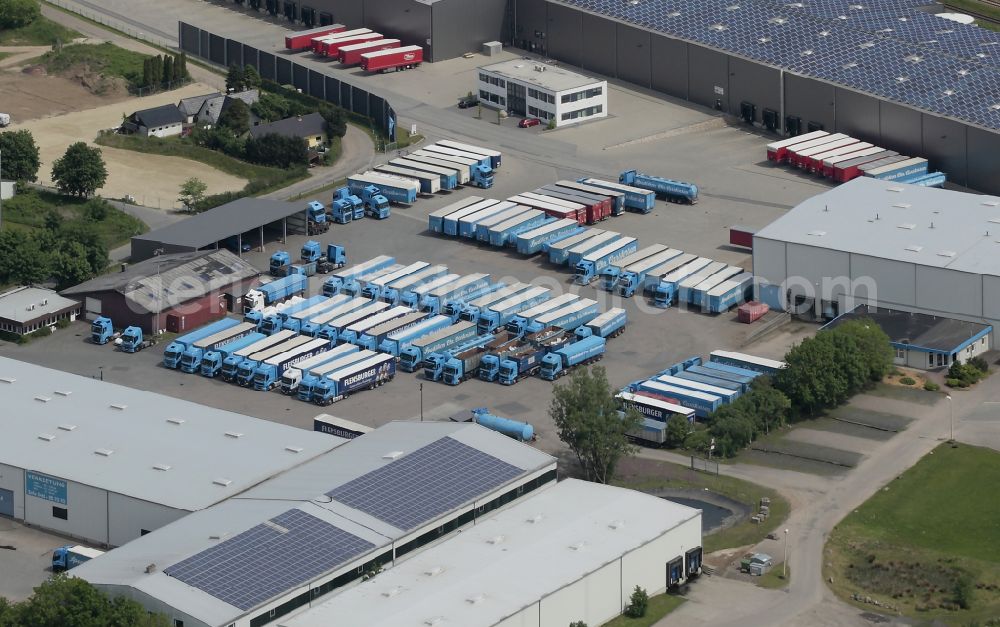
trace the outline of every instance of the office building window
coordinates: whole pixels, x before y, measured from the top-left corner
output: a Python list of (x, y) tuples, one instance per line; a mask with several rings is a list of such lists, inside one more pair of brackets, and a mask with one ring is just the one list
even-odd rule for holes
[(482, 82), (486, 83), (490, 82), (490, 80), (489, 76), (484, 73), (480, 73), (479, 76), (479, 80)]

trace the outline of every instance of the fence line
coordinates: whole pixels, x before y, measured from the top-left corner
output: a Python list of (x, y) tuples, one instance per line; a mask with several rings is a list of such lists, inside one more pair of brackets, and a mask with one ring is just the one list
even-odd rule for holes
[(178, 48), (177, 42), (149, 33), (138, 30), (133, 26), (122, 21), (88, 9), (74, 2), (63, 0), (44, 0), (48, 3), (125, 34), (130, 37), (164, 48), (173, 50)]

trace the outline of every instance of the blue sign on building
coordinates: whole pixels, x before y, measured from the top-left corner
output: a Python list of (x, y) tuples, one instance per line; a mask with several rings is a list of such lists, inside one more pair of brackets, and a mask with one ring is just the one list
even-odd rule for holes
[(26, 495), (51, 501), (63, 505), (67, 505), (67, 483), (66, 481), (30, 471), (26, 471), (25, 476), (25, 489)]

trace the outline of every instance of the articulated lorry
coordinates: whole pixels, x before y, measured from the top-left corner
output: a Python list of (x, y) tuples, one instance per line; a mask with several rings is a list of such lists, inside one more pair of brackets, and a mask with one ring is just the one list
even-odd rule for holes
[(577, 233), (583, 230), (574, 219), (562, 219), (550, 222), (544, 225), (517, 235), (515, 239), (515, 245), (517, 252), (523, 255), (533, 255), (541, 251), (546, 243)]
[(396, 330), (388, 334), (380, 343), (377, 348), (378, 351), (398, 357), (403, 349), (416, 339), (432, 334), (453, 324), (451, 320), (445, 316), (430, 316), (413, 325)]
[[(567, 180), (560, 180), (553, 185), (561, 188), (584, 193), (598, 198), (603, 197), (608, 199), (611, 204), (611, 215), (616, 216), (623, 215), (625, 208), (625, 193), (607, 188), (602, 188), (597, 186), (579, 182)], [(547, 188), (553, 186), (544, 186)]]
[(315, 339), (300, 335), (291, 337), (284, 341), (269, 348), (244, 357), (237, 366), (236, 375), (232, 381), (243, 387), (248, 387), (252, 385), (255, 370), (260, 365), (268, 360), (301, 346)]
[(346, 27), (341, 24), (332, 24), (301, 31), (297, 31), (285, 36), (285, 48), (293, 51), (310, 50), (312, 39), (340, 32), (346, 31)]
[(238, 320), (230, 318), (223, 318), (184, 335), (174, 339), (166, 348), (164, 353), (163, 364), (166, 368), (175, 369), (179, 367), (183, 353), (190, 345), (196, 341), (241, 324)]
[(320, 297), (325, 299), (324, 300), (304, 309), (291, 313), (282, 324), (282, 329), (291, 330), (297, 332), (302, 332), (303, 325), (314, 318), (334, 309), (350, 301), (351, 297), (345, 294), (341, 294), (333, 297)]
[(480, 380), (493, 382), (498, 380), (500, 373), (500, 364), (509, 356), (528, 351), (534, 351), (536, 345), (541, 345), (553, 341), (557, 347), (566, 341), (566, 334), (560, 329), (548, 328), (522, 337), (513, 337), (509, 332), (501, 335), (510, 338), (498, 348), (484, 355), (477, 373)]
[(263, 318), (259, 326), (259, 330), (264, 333), (270, 335), (282, 330), (285, 322), (294, 314), (308, 310), (319, 304), (327, 302), (329, 297), (319, 295), (315, 295), (304, 300), (296, 304), (276, 312)]
[(357, 351), (357, 347), (348, 344), (344, 344), (321, 352), (309, 358), (299, 362), (292, 367), (286, 367), (281, 377), (280, 388), (282, 393), (289, 396), (297, 394), (299, 386), (304, 375), (325, 364), (333, 362)]
[(620, 233), (612, 231), (603, 231), (592, 237), (585, 239), (581, 242), (571, 247), (566, 251), (565, 258), (565, 262), (570, 268), (574, 268), (586, 255), (601, 249), (620, 240), (624, 237)]
[(325, 406), (342, 399), (355, 392), (366, 389), (373, 389), (390, 381), (394, 378), (396, 371), (396, 361), (391, 355), (379, 354), (333, 373), (329, 374), (318, 383), (313, 393), (313, 402), (319, 405)]
[(375, 186), (389, 201), (401, 204), (411, 204), (416, 201), (417, 196), (420, 191), (420, 184), (412, 179), (384, 174), (372, 171), (362, 173), (349, 176), (347, 180), (349, 189), (356, 194), (362, 195), (366, 186)]
[(371, 300), (361, 297), (351, 297), (344, 294), (339, 296), (346, 296), (347, 300), (334, 308), (326, 311), (303, 322), (299, 332), (304, 335), (312, 337), (317, 337), (324, 326), (330, 321), (339, 317), (347, 314), (371, 303)]
[(383, 290), (380, 297), (383, 302), (395, 305), (400, 303), (403, 293), (407, 291), (434, 281), (448, 274), (448, 270), (447, 266), (441, 265), (433, 265), (411, 274), (394, 282)]
[(710, 258), (698, 257), (668, 273), (661, 276), (659, 281), (653, 289), (653, 295), (654, 303), (657, 307), (666, 308), (671, 306), (675, 298), (679, 283), (688, 277), (700, 272), (714, 262)]
[(347, 326), (342, 329), (338, 336), (338, 341), (358, 345), (361, 338), (366, 332), (392, 320), (403, 317), (414, 312), (411, 308), (403, 306), (397, 306), (388, 308), (383, 311), (374, 314)]
[(397, 39), (393, 39), (389, 38), (346, 45), (339, 48), (338, 55), (338, 59), (341, 64), (345, 66), (354, 66), (360, 64), (362, 59), (362, 55), (367, 53), (396, 48), (401, 47), (401, 41)]
[(545, 243), (542, 250), (547, 253), (551, 263), (559, 265), (566, 263), (570, 249), (583, 243), (592, 238), (605, 233), (603, 229), (589, 228), (583, 228), (579, 231), (569, 233)]
[(79, 545), (65, 545), (54, 550), (52, 555), (51, 564), (53, 572), (59, 572), (71, 569), (85, 562), (103, 555), (103, 551)]
[(438, 277), (420, 285), (403, 290), (398, 297), (399, 304), (405, 305), (415, 309), (421, 308), (421, 303), (427, 294), (434, 290), (444, 287), (460, 279), (461, 275), (454, 273), (450, 273)]
[[(241, 348), (233, 350), (221, 360), (219, 373), (224, 381), (231, 382), (236, 379), (238, 367), (246, 358), (267, 350), (294, 337), (296, 333), (289, 331), (283, 331), (271, 336), (262, 335), (263, 337), (255, 342)], [(205, 354), (202, 366), (204, 375), (206, 367), (209, 371), (214, 371), (217, 366), (216, 357), (222, 357), (214, 351)]]
[[(646, 260), (655, 259), (660, 260), (663, 253), (673, 250), (667, 246), (662, 244), (655, 244), (643, 248), (607, 266), (600, 272), (601, 286), (605, 291), (614, 292), (617, 286), (619, 278), (625, 270), (631, 266), (640, 264)], [(680, 250), (675, 252), (680, 255)]]
[(419, 186), (421, 194), (429, 195), (437, 193), (441, 191), (441, 180), (439, 175), (420, 171), (396, 165), (387, 164), (374, 166), (374, 172), (407, 180), (411, 180), (417, 182)]
[(371, 281), (393, 273), (403, 268), (404, 264), (394, 264), (374, 273), (362, 278), (351, 279), (342, 287), (341, 291), (355, 297), (361, 297), (365, 286)]
[(618, 280), (616, 289), (619, 295), (628, 298), (636, 294), (642, 295), (655, 289), (662, 277), (695, 260), (697, 256), (690, 253), (682, 253), (671, 248), (669, 253), (679, 253), (672, 256), (664, 252), (667, 261), (645, 262), (626, 270)]
[(478, 155), (481, 155), (490, 159), (489, 165), (494, 169), (500, 169), (502, 162), (502, 154), (498, 151), (493, 149), (447, 140), (439, 140), (435, 145)]
[(722, 400), (719, 396), (668, 384), (654, 379), (645, 381), (630, 385), (630, 391), (634, 393), (647, 392), (663, 397), (674, 399), (678, 405), (694, 410), (696, 417), (705, 418), (722, 406)]
[(453, 161), (427, 156), (416, 151), (405, 155), (405, 160), (414, 163), (441, 168), (442, 170), (453, 172), (456, 177), (457, 184), (463, 186), (470, 183), (471, 175), (471, 170), (468, 163)]
[(457, 303), (450, 303), (445, 307), (444, 315), (449, 316), (456, 323), (459, 319), (474, 322), (478, 320), (481, 312), (490, 306), (522, 293), (531, 288), (530, 284), (519, 282), (510, 286), (505, 287), (468, 301), (459, 307)]
[[(576, 336), (565, 333), (553, 333), (543, 340), (527, 342), (520, 347), (507, 353), (505, 357), (500, 360), (497, 381), (502, 385), (513, 385), (520, 380), (539, 371), (543, 364), (543, 360), (546, 355), (566, 347)], [(595, 338), (602, 342), (603, 338)]]
[(425, 361), (424, 378), (433, 381), (439, 380), (448, 385), (454, 386), (476, 376), (485, 356), (506, 350), (507, 345), (512, 346), (518, 342), (518, 338), (511, 337), (506, 333), (479, 336), (463, 345), (451, 350), (432, 353)]
[(413, 274), (430, 266), (427, 262), (419, 261), (410, 264), (393, 272), (368, 280), (361, 291), (360, 296), (373, 300), (379, 299), (382, 295), (384, 290), (389, 284)]
[(525, 329), (534, 322), (536, 318), (550, 312), (555, 311), (581, 300), (580, 296), (570, 293), (566, 293), (553, 298), (543, 300), (525, 309), (510, 317), (503, 325), (507, 331), (517, 336), (525, 335)]
[(523, 334), (529, 334), (536, 333), (543, 329), (551, 327), (573, 331), (579, 326), (588, 322), (598, 315), (598, 307), (597, 302), (591, 299), (582, 298), (576, 301), (558, 309), (547, 312), (537, 317), (523, 328)]
[(268, 391), (278, 384), (286, 368), (294, 366), (294, 365), (330, 348), (330, 342), (322, 338), (314, 338), (304, 344), (266, 360), (258, 365), (253, 372), (253, 389), (259, 391)]
[(504, 287), (504, 283), (493, 283), (489, 274), (477, 273), (464, 276), (455, 281), (431, 290), (425, 294), (420, 303), (420, 308), (436, 315), (442, 312), (448, 302), (455, 301), (465, 302)]
[(586, 254), (575, 266), (575, 280), (577, 284), (586, 285), (592, 282), (606, 267), (617, 262), (635, 252), (638, 247), (638, 239), (631, 237), (623, 237), (599, 249)]
[(528, 211), (535, 211), (530, 208), (522, 205), (514, 205), (482, 219), (478, 220), (475, 226), (475, 232), (474, 239), (479, 242), (485, 243), (489, 243), (491, 230), (498, 225), (517, 217)]
[(224, 360), (237, 351), (254, 345), (268, 336), (258, 332), (254, 332), (205, 352), (202, 358), (200, 366), (200, 371), (201, 375), (209, 378), (213, 378), (220, 374), (223, 366)]
[(594, 178), (589, 178), (585, 177), (577, 180), (577, 182), (622, 193), (625, 195), (624, 204), (626, 209), (630, 209), (640, 213), (647, 214), (652, 211), (655, 206), (656, 192), (638, 187)]
[(550, 352), (542, 357), (542, 363), (539, 369), (539, 376), (545, 380), (552, 381), (568, 372), (575, 367), (592, 363), (598, 360), (604, 355), (606, 348), (606, 339), (598, 335), (592, 335), (573, 342)]
[(476, 321), (478, 334), (483, 335), (490, 333), (502, 327), (515, 316), (524, 311), (537, 306), (550, 298), (551, 292), (549, 288), (533, 286), (503, 300), (480, 307), (479, 315)]
[(449, 349), (468, 341), (477, 336), (475, 323), (461, 321), (429, 334), (413, 339), (409, 344), (402, 347), (399, 352), (400, 368), (406, 372), (414, 372), (428, 355), (435, 352)]
[(546, 215), (543, 211), (535, 209), (529, 209), (507, 220), (489, 228), (489, 242), (491, 246), (500, 247), (513, 246), (517, 235), (540, 226), (553, 219)]
[(471, 196), (461, 200), (450, 204), (429, 214), (428, 219), (428, 229), (434, 233), (444, 233), (444, 219), (452, 214), (483, 201), (483, 198), (476, 196)]
[(628, 319), (626, 310), (619, 308), (612, 308), (576, 328), (574, 333), (580, 338), (595, 336), (607, 339), (612, 337), (616, 337), (624, 332)]
[(328, 374), (337, 372), (353, 364), (369, 359), (378, 354), (372, 351), (364, 350), (352, 345), (342, 345), (349, 348), (345, 352), (333, 360), (311, 368), (303, 372), (300, 379), (296, 395), (298, 399), (307, 402), (311, 402), (318, 385)]
[(316, 336), (325, 338), (335, 343), (342, 339), (340, 334), (350, 326), (390, 309), (390, 305), (383, 302), (371, 301), (367, 304), (327, 321), (319, 330)]
[(437, 146), (429, 146), (407, 155), (408, 158), (419, 157), (428, 162), (447, 166), (451, 165), (460, 169), (468, 170), (469, 182), (479, 188), (484, 189), (493, 187), (494, 177), (493, 168), (483, 164), (481, 159), (461, 154), (456, 151), (443, 152), (447, 149)]
[(719, 283), (743, 271), (738, 266), (729, 266), (723, 262), (713, 262), (703, 270), (686, 278), (678, 284), (678, 302), (690, 304), (700, 304), (700, 295), (705, 287), (713, 287)]
[(395, 264), (395, 257), (380, 255), (370, 260), (341, 269), (334, 273), (324, 281), (322, 291), (324, 296), (333, 296), (339, 293), (346, 283), (352, 280), (361, 279), (380, 271)]
[(413, 327), (428, 319), (431, 316), (426, 312), (411, 311), (402, 316), (386, 321), (381, 324), (366, 330), (354, 343), (364, 348), (371, 350), (379, 350), (380, 345), (393, 333)]

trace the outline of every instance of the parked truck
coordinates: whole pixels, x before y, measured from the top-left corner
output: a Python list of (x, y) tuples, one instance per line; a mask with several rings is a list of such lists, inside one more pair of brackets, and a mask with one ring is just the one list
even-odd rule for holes
[(329, 298), (321, 295), (316, 295), (303, 300), (294, 305), (285, 308), (270, 315), (264, 316), (259, 326), (259, 330), (265, 334), (270, 335), (282, 330), (284, 323), (292, 315), (302, 311), (308, 310), (317, 305), (327, 301)]
[(575, 336), (562, 332), (551, 334), (543, 340), (526, 342), (516, 349), (508, 352), (504, 358), (500, 360), (497, 381), (502, 385), (513, 385), (520, 380), (538, 372), (543, 364), (543, 358), (552, 352), (565, 347)]
[(508, 318), (507, 322), (503, 325), (507, 331), (517, 336), (521, 336), (525, 334), (525, 329), (537, 318), (547, 313), (561, 309), (566, 306), (579, 301), (580, 297), (571, 293), (566, 293), (553, 298), (540, 301), (536, 304), (524, 309), (515, 315)]
[(299, 274), (292, 274), (261, 285), (248, 291), (243, 297), (244, 314), (251, 311), (260, 311), (267, 307), (297, 295), (303, 294), (308, 286), (308, 280), (306, 276)]
[(600, 272), (610, 265), (635, 252), (638, 247), (638, 239), (631, 237), (624, 237), (586, 255), (575, 265), (575, 281), (581, 285), (587, 285), (597, 278)]
[(421, 309), (421, 303), (427, 294), (434, 290), (444, 287), (460, 279), (461, 275), (454, 273), (449, 273), (437, 277), (429, 281), (416, 286), (412, 286), (402, 291), (398, 294), (398, 300), (399, 304), (408, 306), (414, 309)]
[(605, 233), (603, 229), (588, 228), (583, 228), (578, 232), (566, 234), (560, 237), (547, 242), (543, 246), (543, 251), (547, 253), (549, 257), (549, 261), (554, 264), (560, 265), (565, 263), (570, 249), (596, 236)]
[(414, 372), (428, 355), (434, 352), (452, 348), (470, 340), (476, 336), (476, 324), (465, 321), (461, 321), (433, 333), (414, 339), (408, 346), (404, 346), (399, 350), (400, 368), (406, 372)]
[(659, 277), (674, 270), (682, 264), (692, 260), (696, 257), (691, 254), (687, 254), (675, 249), (669, 249), (656, 256), (631, 265), (626, 268), (618, 279), (615, 289), (620, 296), (627, 298), (631, 297), (637, 293), (642, 294), (646, 292), (650, 284), (659, 283)]
[(489, 244), (495, 247), (504, 247), (513, 246), (517, 235), (540, 226), (551, 220), (543, 211), (535, 209), (529, 209), (489, 229)]
[(479, 223), (488, 220), (517, 206), (515, 203), (508, 201), (499, 201), (472, 213), (464, 214), (458, 217), (458, 236), (472, 240), (475, 240), (477, 230)]
[(348, 186), (353, 193), (358, 194), (365, 199), (365, 187), (375, 186), (381, 194), (392, 202), (403, 204), (411, 204), (415, 201), (420, 190), (420, 184), (413, 180), (379, 173), (372, 171), (368, 171), (348, 176)]
[(505, 286), (501, 283), (493, 283), (489, 274), (476, 273), (467, 275), (447, 284), (431, 290), (425, 294), (420, 303), (420, 308), (436, 315), (442, 312), (447, 303), (453, 300), (465, 302)]
[(349, 187), (345, 186), (335, 189), (332, 194), (331, 209), (330, 215), (333, 221), (344, 224), (364, 217), (364, 201), (357, 195), (351, 192)]
[(505, 351), (508, 345), (512, 346), (518, 344), (518, 339), (505, 332), (495, 334), (481, 335), (461, 345), (449, 350), (432, 353), (424, 361), (424, 378), (431, 381), (441, 381), (446, 384), (454, 386), (477, 375), (483, 359), (487, 355)]
[(320, 336), (320, 332), (327, 323), (333, 320), (372, 303), (370, 300), (362, 297), (351, 297), (344, 294), (340, 296), (347, 296), (348, 300), (334, 308), (326, 311), (305, 321), (301, 326), (300, 333), (312, 337)]
[(342, 355), (333, 360), (312, 368), (302, 373), (297, 392), (297, 399), (307, 402), (311, 402), (319, 384), (328, 374), (335, 373), (351, 365), (368, 359), (378, 354), (374, 352), (362, 349), (352, 345), (343, 345), (351, 348)]
[(696, 417), (705, 418), (722, 406), (722, 400), (719, 396), (668, 384), (655, 379), (651, 379), (635, 384), (631, 392), (645, 391), (675, 399), (679, 405), (695, 411)]
[(730, 266), (721, 261), (709, 265), (702, 271), (685, 279), (678, 284), (678, 301), (693, 305), (701, 306), (701, 299), (706, 290), (710, 289), (722, 282), (742, 272), (742, 269), (737, 266)]
[[(500, 375), (501, 363), (510, 356), (516, 356), (527, 352), (538, 357), (544, 352), (536, 351), (536, 345), (541, 345), (550, 340), (566, 342), (565, 333), (560, 329), (548, 328), (520, 337), (514, 337), (508, 332), (502, 333), (509, 339), (496, 349), (490, 351), (483, 357), (478, 370), (479, 379), (485, 381), (497, 381)], [(502, 340), (498, 339), (492, 343), (494, 345)]]
[(435, 160), (467, 167), (469, 171), (470, 181), (473, 185), (483, 189), (492, 188), (494, 180), (494, 172), (488, 161), (467, 155), (463, 153), (435, 145), (431, 145), (414, 152), (413, 155)]
[(403, 293), (407, 291), (434, 281), (448, 274), (448, 268), (443, 265), (432, 265), (394, 282), (390, 285), (384, 288), (380, 297), (383, 301), (395, 305), (400, 303)]
[[(494, 199), (484, 199), (475, 203), (468, 205), (457, 211), (450, 213), (442, 219), (443, 227), (442, 232), (446, 235), (455, 236), (461, 234), (462, 219), (468, 216), (475, 215), (486, 209), (500, 206), (501, 202)], [(506, 203), (503, 207), (512, 207), (514, 204)]]
[(395, 264), (395, 258), (391, 256), (381, 255), (367, 261), (344, 268), (328, 277), (324, 282), (322, 289), (323, 295), (332, 296), (339, 294), (344, 285), (352, 279), (361, 279)]
[(599, 234), (583, 241), (568, 249), (565, 256), (565, 263), (571, 268), (575, 268), (586, 255), (601, 249), (622, 239), (623, 237), (620, 233), (612, 231), (604, 231)]
[(299, 362), (292, 367), (286, 367), (281, 377), (280, 384), (280, 391), (284, 394), (289, 396), (297, 394), (299, 386), (305, 373), (309, 373), (315, 368), (335, 361), (358, 351), (356, 346), (344, 344), (318, 353), (311, 357)]
[(571, 234), (580, 232), (584, 229), (579, 226), (576, 220), (570, 219), (564, 219), (553, 221), (531, 230), (518, 234), (515, 239), (515, 244), (517, 252), (523, 255), (533, 255), (541, 251), (546, 243)]
[(444, 219), (452, 214), (463, 210), (484, 200), (480, 197), (476, 196), (471, 196), (461, 200), (450, 204), (429, 214), (428, 219), (428, 229), (435, 233), (444, 233)]
[(522, 293), (532, 287), (530, 284), (519, 282), (489, 293), (464, 303), (459, 307), (457, 303), (450, 303), (445, 307), (444, 315), (449, 316), (456, 323), (459, 319), (477, 322), (481, 312), (490, 306)]
[(910, 158), (886, 166), (866, 171), (865, 176), (879, 180), (888, 181), (910, 182), (913, 178), (919, 178), (927, 175), (928, 161), (923, 158)]
[(623, 407), (637, 411), (645, 418), (664, 424), (668, 422), (674, 415), (682, 415), (690, 422), (694, 422), (696, 416), (694, 411), (688, 407), (652, 396), (647, 396), (636, 393), (623, 391), (616, 396)]
[(319, 405), (325, 406), (342, 399), (355, 392), (366, 389), (373, 389), (390, 381), (394, 378), (396, 371), (396, 361), (391, 355), (378, 354), (363, 361), (354, 364), (327, 376), (319, 381), (313, 393), (313, 402)]
[(240, 321), (230, 318), (223, 318), (184, 335), (174, 339), (167, 347), (164, 352), (163, 365), (168, 368), (175, 369), (179, 367), (182, 355), (189, 345), (196, 341), (207, 337), (240, 324)]
[(542, 357), (542, 363), (539, 369), (539, 375), (542, 379), (551, 381), (563, 375), (576, 366), (589, 364), (601, 359), (606, 349), (606, 339), (599, 335), (590, 335), (550, 352)]
[(361, 68), (367, 72), (377, 72), (382, 73), (400, 71), (419, 66), (423, 60), (423, 47), (414, 45), (361, 54)]
[(626, 170), (619, 175), (619, 183), (650, 190), (662, 196), (669, 202), (696, 204), (698, 200), (698, 187), (694, 184), (641, 173), (635, 170)]
[(479, 335), (484, 335), (502, 327), (515, 316), (548, 300), (551, 293), (550, 288), (536, 287), (532, 287), (504, 300), (482, 307), (477, 322), (477, 331)]
[(685, 377), (683, 371), (673, 375), (658, 375), (654, 380), (686, 390), (691, 390), (713, 395), (720, 398), (724, 404), (733, 402), (739, 395), (739, 386), (725, 382), (718, 381), (713, 383), (706, 383), (698, 380), (699, 376), (697, 375)]
[(336, 342), (342, 339), (341, 336), (342, 332), (350, 326), (390, 309), (390, 306), (386, 303), (374, 301), (368, 301), (368, 304), (326, 322), (318, 332), (317, 336), (325, 338), (332, 342)]
[(128, 326), (115, 341), (115, 345), (123, 352), (128, 353), (135, 353), (155, 345), (158, 340), (154, 337), (145, 338), (141, 327), (135, 326)]
[(439, 190), (454, 190), (458, 185), (458, 174), (456, 170), (451, 168), (446, 168), (404, 158), (399, 158), (388, 161), (389, 165), (401, 168), (415, 172), (421, 175), (430, 175), (438, 178), (439, 185)]
[(206, 352), (201, 360), (200, 371), (201, 375), (209, 378), (213, 378), (221, 374), (222, 369), (225, 359), (237, 351), (256, 344), (262, 340), (267, 336), (262, 333), (254, 332), (240, 338), (224, 344)]
[(641, 213), (646, 214), (652, 211), (655, 206), (656, 192), (654, 191), (633, 186), (594, 178), (589, 178), (585, 177), (577, 180), (577, 182), (622, 193), (625, 195), (624, 204), (626, 208)]
[(414, 312), (412, 308), (401, 306), (389, 307), (384, 310), (362, 319), (343, 328), (338, 335), (338, 341), (358, 345), (361, 338), (368, 330), (376, 328), (386, 322), (403, 317)]
[(657, 307), (666, 308), (671, 306), (677, 293), (677, 289), (679, 282), (692, 275), (702, 270), (714, 262), (710, 259), (705, 257), (699, 257), (660, 277), (660, 280), (653, 291), (654, 295), (654, 303)]
[(435, 145), (478, 155), (481, 155), (489, 158), (489, 166), (495, 170), (500, 168), (502, 163), (502, 153), (494, 149), (448, 140), (439, 140)]
[(203, 356), (206, 352), (214, 350), (227, 343), (252, 334), (256, 333), (256, 325), (248, 322), (243, 322), (219, 331), (209, 336), (190, 342), (181, 356), (180, 369), (186, 373), (194, 373), (199, 372)]
[(346, 26), (339, 24), (331, 24), (289, 34), (285, 36), (285, 47), (289, 50), (295, 51), (310, 50), (312, 39), (336, 33), (346, 31)]
[(645, 262), (655, 260), (657, 263), (668, 260), (663, 258), (663, 253), (670, 251), (672, 255), (680, 254), (680, 251), (674, 251), (664, 244), (654, 244), (643, 248), (605, 267), (600, 273), (601, 287), (607, 291), (615, 293), (621, 274), (633, 266), (639, 268), (643, 267)]
[(595, 196), (608, 198), (611, 203), (611, 216), (618, 216), (624, 214), (625, 204), (625, 193), (607, 188), (602, 188), (594, 185), (568, 180), (561, 180), (554, 183), (558, 187), (586, 193)]
[(598, 309), (597, 302), (591, 299), (582, 298), (561, 308), (544, 313), (527, 324), (521, 331), (525, 334), (536, 333), (543, 329), (551, 327), (573, 331), (579, 326), (588, 322), (598, 315)]
[(532, 426), (528, 423), (501, 417), (492, 414), (485, 408), (477, 408), (472, 410), (473, 420), (482, 426), (522, 442), (532, 441), (534, 438), (534, 431)]
[(374, 273), (361, 278), (351, 279), (344, 284), (341, 291), (352, 296), (361, 296), (364, 288), (368, 282), (389, 274), (393, 273), (403, 268), (404, 264), (394, 264)]
[(529, 211), (535, 211), (528, 207), (521, 205), (513, 205), (499, 212), (478, 220), (475, 226), (475, 240), (484, 243), (489, 243), (491, 231), (498, 225), (515, 218)]
[(268, 391), (278, 384), (285, 369), (294, 365), (330, 348), (330, 342), (322, 338), (314, 338), (304, 344), (266, 360), (255, 367), (253, 373), (253, 389), (259, 391)]
[[(264, 336), (259, 340), (245, 347), (234, 350), (222, 360), (220, 373), (223, 380), (231, 382), (236, 380), (239, 365), (245, 360), (261, 352), (265, 351), (294, 337), (294, 332), (288, 331), (282, 331), (272, 336)], [(210, 370), (215, 368), (213, 353), (207, 353), (203, 361), (203, 369), (207, 366)]]
[[(253, 382), (254, 370), (262, 363), (269, 359), (300, 346), (312, 340), (312, 337), (292, 335), (285, 340), (268, 348), (246, 356), (238, 363), (235, 376), (233, 382), (243, 387), (249, 387)], [(282, 331), (278, 334), (291, 333), (293, 332)]]
[(399, 358), (402, 349), (409, 345), (415, 339), (429, 335), (450, 326), (453, 322), (445, 316), (429, 316), (415, 324), (397, 329), (391, 332), (379, 343), (377, 350)]
[(73, 568), (85, 562), (103, 555), (103, 551), (79, 545), (64, 545), (54, 550), (52, 555), (51, 566), (53, 572), (62, 572)]
[(405, 158), (410, 161), (427, 165), (431, 165), (454, 171), (457, 177), (457, 181), (459, 185), (465, 185), (470, 182), (471, 174), (471, 170), (468, 163), (464, 162), (451, 161), (437, 157), (432, 157), (419, 151), (406, 154)]
[(428, 262), (418, 261), (403, 267), (395, 271), (367, 281), (361, 291), (360, 296), (374, 300), (381, 298), (387, 286), (414, 273), (424, 269), (430, 266)]
[(114, 334), (114, 330), (112, 321), (109, 317), (100, 316), (93, 321), (91, 325), (91, 342), (99, 345), (103, 345), (110, 341)]
[(391, 334), (397, 331), (401, 331), (417, 325), (429, 318), (429, 314), (426, 312), (411, 311), (403, 316), (388, 320), (380, 324), (365, 331), (354, 343), (364, 348), (371, 350), (379, 350), (379, 346)]
[(333, 297), (319, 297), (323, 299), (311, 306), (293, 312), (287, 316), (281, 324), (281, 328), (293, 331), (297, 333), (301, 332), (304, 325), (310, 320), (342, 305), (350, 301), (351, 297), (345, 294), (341, 294)]
[(580, 338), (595, 336), (607, 339), (622, 334), (628, 321), (626, 310), (619, 308), (612, 308), (608, 310), (582, 325), (578, 326), (575, 330), (576, 335)]
[(418, 183), (421, 194), (429, 195), (437, 193), (441, 191), (441, 183), (439, 175), (390, 164), (374, 165), (374, 172), (406, 180), (410, 180)]

